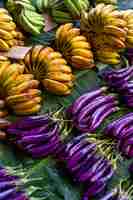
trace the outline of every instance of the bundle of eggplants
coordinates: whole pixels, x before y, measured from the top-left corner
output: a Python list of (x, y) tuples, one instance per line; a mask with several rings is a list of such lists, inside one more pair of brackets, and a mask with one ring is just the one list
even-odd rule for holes
[(102, 191), (103, 191), (107, 183), (107, 182), (112, 176), (114, 172), (112, 166), (108, 160), (103, 156), (99, 154), (97, 150), (96, 143), (89, 140), (89, 135), (85, 134), (81, 134), (81, 135), (74, 138), (67, 144), (66, 149), (66, 157), (67, 163), (66, 161), (67, 166), (75, 181), (80, 183), (84, 183), (86, 186), (86, 191), (84, 195), (83, 200), (88, 200), (89, 197), (91, 197), (95, 196)]
[(72, 121), (72, 124), (79, 130), (83, 132), (95, 132), (96, 129), (101, 125), (104, 120), (114, 112), (118, 111), (119, 109), (117, 106), (118, 103), (115, 96), (113, 95), (105, 95), (104, 92), (108, 89), (105, 87), (103, 87), (87, 93), (86, 93), (79, 97), (67, 110), (67, 114)]
[(133, 77), (133, 67), (128, 67), (126, 68), (125, 68), (118, 70), (111, 69), (103, 71), (102, 76), (107, 83), (110, 88), (114, 88), (121, 96), (124, 103), (129, 107), (133, 107), (133, 80), (129, 80)]
[(0, 200), (29, 200), (28, 196), (26, 196), (26, 195), (22, 188), (23, 188), (23, 185), (22, 187), (21, 182), (19, 178), (19, 177), (11, 175), (10, 175), (6, 169), (0, 166)]
[(104, 131), (106, 135), (113, 137), (117, 140), (117, 147), (120, 152), (124, 155), (129, 158), (132, 158), (133, 156), (133, 112), (131, 112), (112, 122), (106, 127)]
[(47, 114), (39, 116), (31, 116), (23, 118), (12, 124), (8, 127), (7, 132), (8, 137), (10, 141), (32, 156), (34, 158), (39, 158), (54, 154), (54, 155), (58, 154), (63, 147), (63, 145), (61, 141), (60, 134), (59, 126), (57, 122), (51, 118), (51, 116)]

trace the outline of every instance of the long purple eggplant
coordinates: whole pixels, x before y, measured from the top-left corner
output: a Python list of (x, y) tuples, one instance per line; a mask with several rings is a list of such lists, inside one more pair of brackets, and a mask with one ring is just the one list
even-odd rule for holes
[(84, 194), (82, 200), (88, 200), (89, 198), (90, 197), (95, 196), (101, 192), (103, 192), (105, 188), (106, 184), (106, 183), (101, 182), (97, 182), (95, 183), (90, 183), (92, 184), (88, 185), (88, 188)]
[(111, 107), (111, 105), (109, 106), (107, 111), (104, 111), (106, 112), (102, 114), (98, 120), (98, 116), (96, 121), (96, 117), (95, 120), (92, 121), (92, 124), (90, 128), (90, 131), (93, 132), (96, 130), (107, 117), (114, 112), (118, 111), (120, 108), (118, 107)]
[(116, 99), (115, 96), (111, 96), (112, 95), (108, 96), (102, 96), (98, 97), (89, 104), (82, 109), (79, 114), (78, 117), (79, 122), (88, 115), (92, 115), (92, 114), (96, 109), (105, 104), (111, 102), (113, 103)]
[(93, 100), (97, 97), (101, 95), (103, 95), (101, 94), (107, 90), (107, 89), (106, 87), (102, 87), (102, 88), (92, 91), (89, 92), (83, 95), (76, 100), (73, 104), (73, 110), (72, 108), (73, 115), (75, 115), (79, 112), (82, 107), (86, 106), (89, 102)]
[(118, 190), (116, 187), (115, 189), (105, 195), (104, 197), (100, 198), (100, 200), (118, 200)]

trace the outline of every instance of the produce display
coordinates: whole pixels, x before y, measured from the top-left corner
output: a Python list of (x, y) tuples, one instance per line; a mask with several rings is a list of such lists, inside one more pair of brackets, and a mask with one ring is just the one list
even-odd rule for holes
[(68, 66), (66, 61), (59, 52), (54, 51), (51, 47), (47, 47), (45, 48), (42, 46), (35, 46), (26, 54), (24, 59), (25, 67), (25, 72), (28, 73), (33, 74), (36, 79), (40, 81), (47, 90), (56, 94), (61, 95), (66, 95), (70, 94), (73, 87), (74, 76), (72, 73), (71, 67)]
[(126, 6), (120, 1), (114, 0), (10, 0), (3, 1), (0, 1), (0, 176), (0, 200), (122, 200), (133, 200), (133, 93), (133, 15), (132, 2), (127, 1)]

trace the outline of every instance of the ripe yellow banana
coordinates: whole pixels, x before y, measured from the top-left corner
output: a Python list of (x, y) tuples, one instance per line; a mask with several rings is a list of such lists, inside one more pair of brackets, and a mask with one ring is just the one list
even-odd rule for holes
[(90, 50), (86, 49), (81, 49), (83, 48), (79, 49), (81, 48), (78, 49), (77, 47), (75, 50), (74, 48), (71, 52), (72, 55), (75, 56), (77, 55), (83, 57), (91, 59), (93, 59), (93, 54)]
[(86, 42), (87, 42), (87, 41), (86, 37), (85, 37), (81, 35), (79, 36), (77, 36), (70, 40), (72, 41), (70, 41), (72, 45), (73, 42), (83, 42), (81, 41)]
[(72, 74), (68, 74), (60, 72), (56, 73), (58, 72), (49, 72), (46, 77), (46, 79), (49, 79), (63, 82), (70, 81), (72, 80)]
[(72, 56), (71, 60), (72, 62), (72, 67), (73, 65), (76, 69), (77, 68), (81, 67), (81, 69), (92, 68), (94, 67), (94, 64), (92, 59), (84, 58), (86, 57), (76, 56)]
[(8, 44), (5, 40), (1, 39), (0, 40), (0, 50), (3, 51), (8, 51), (10, 48)]
[(0, 26), (0, 38), (7, 40), (13, 39), (14, 38), (11, 33), (11, 32), (6, 31), (2, 29), (1, 28)]
[(39, 112), (39, 111), (41, 107), (41, 105), (37, 105), (39, 104), (36, 105), (29, 109), (15, 109), (14, 112), (18, 115), (29, 115)]
[(58, 95), (67, 95), (71, 93), (71, 91), (68, 87), (68, 86), (63, 83), (53, 80), (49, 79), (44, 79), (42, 82), (44, 86), (47, 90), (52, 92)]
[(87, 42), (74, 42), (72, 43), (70, 48), (73, 49), (79, 48), (78, 49), (80, 48), (85, 49), (90, 49), (91, 47), (89, 43)]
[(116, 26), (110, 25), (106, 26), (105, 25), (103, 32), (104, 30), (104, 33), (108, 34), (106, 33), (110, 34), (110, 33), (115, 36), (120, 37), (126, 37), (127, 33), (127, 32), (123, 30), (123, 29)]
[(48, 65), (50, 66), (46, 69), (48, 73), (51, 72), (58, 72), (56, 73), (61, 72), (68, 73), (66, 74), (72, 73), (71, 67), (70, 67), (67, 65)]
[(41, 102), (42, 98), (41, 100), (41, 97), (35, 97), (35, 98), (28, 101), (25, 101), (25, 102), (14, 105), (13, 108), (14, 109), (19, 111), (20, 110), (24, 110), (24, 111), (28, 109), (28, 110), (32, 108)]

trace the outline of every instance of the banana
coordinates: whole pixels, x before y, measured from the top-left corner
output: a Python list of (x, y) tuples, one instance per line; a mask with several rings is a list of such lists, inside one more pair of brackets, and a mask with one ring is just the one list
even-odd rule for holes
[(58, 72), (50, 72), (48, 73), (47, 74), (46, 79), (49, 79), (61, 82), (65, 82), (73, 80), (72, 79), (72, 74), (68, 74), (60, 72), (56, 73)]
[(53, 20), (57, 23), (61, 24), (64, 23), (68, 23), (72, 22), (72, 18), (70, 14), (66, 12), (57, 10), (52, 10), (52, 14)]
[(64, 84), (57, 81), (48, 79), (44, 79), (42, 82), (44, 86), (47, 90), (52, 92), (58, 95), (67, 95), (71, 93), (71, 90), (68, 88), (69, 87)]
[(13, 111), (18, 115), (31, 115), (31, 114), (39, 112), (39, 111), (41, 107), (41, 105), (35, 105), (35, 106), (29, 109), (24, 109), (26, 110), (22, 109), (19, 109), (17, 111), (17, 109)]
[(93, 60), (92, 59), (84, 58), (86, 57), (76, 56), (72, 56), (71, 60), (72, 62), (72, 66), (74, 66), (76, 68), (77, 67), (76, 64), (81, 65), (79, 66), (83, 67), (83, 69), (87, 68), (91, 68), (95, 66), (91, 64), (93, 64)]
[(7, 42), (0, 38), (0, 50), (4, 51), (8, 51), (10, 48), (10, 47)]
[(17, 103), (21, 103), (22, 102), (30, 100), (29, 99), (29, 94), (27, 93), (23, 93), (21, 94), (10, 96), (8, 96), (5, 100), (8, 106), (9, 105), (11, 106)]
[(66, 65), (62, 65), (58, 66), (60, 65), (56, 65), (52, 66), (54, 65), (49, 65), (49, 67), (47, 69), (47, 73), (52, 72), (58, 72), (56, 73), (61, 72), (63, 72), (68, 74), (72, 73), (71, 67), (70, 67)]
[(42, 13), (43, 12), (45, 8), (43, 3), (45, 2), (42, 0), (36, 0), (36, 6), (38, 10), (38, 11)]
[(80, 49), (78, 48), (86, 49), (90, 49), (91, 47), (89, 43), (88, 42), (84, 42), (80, 41), (82, 42), (74, 42), (72, 43), (70, 48), (77, 49), (77, 48)]
[(13, 21), (12, 17), (6, 14), (0, 14), (0, 22), (12, 22)]
[(103, 62), (102, 63), (115, 65), (120, 63), (120, 59), (112, 58), (110, 58), (106, 59), (101, 57), (100, 56), (99, 61)]
[(13, 39), (13, 37), (10, 32), (6, 31), (2, 29), (1, 28), (0, 26), (0, 38), (3, 39), (8, 40)]
[(37, 26), (35, 26), (29, 22), (29, 20), (25, 14), (25, 10), (22, 10), (21, 14), (19, 18), (20, 23), (25, 31), (30, 33), (34, 35), (39, 35), (41, 31), (40, 29), (40, 25), (39, 27)]
[(31, 49), (31, 54), (30, 59), (31, 57), (30, 62), (33, 67), (32, 68), (34, 69), (36, 65), (37, 61), (38, 58), (40, 53), (43, 48), (43, 46), (41, 45), (37, 45)]
[(84, 49), (82, 49), (78, 48), (80, 49), (75, 49), (71, 51), (72, 56), (79, 56), (84, 57), (89, 59), (93, 59), (93, 54), (90, 50)]
[(28, 81), (24, 82), (16, 87), (11, 88), (9, 92), (7, 93), (11, 96), (12, 95), (19, 94), (27, 90), (28, 89), (37, 88), (39, 84), (40, 83), (36, 80), (30, 80), (32, 81)]
[(74, 0), (64, 0), (64, 3), (65, 5), (71, 13), (74, 18), (79, 18), (80, 16), (80, 12), (75, 5), (73, 1)]
[(86, 42), (87, 42), (87, 41), (86, 37), (85, 37), (81, 35), (79, 36), (77, 36), (72, 39), (71, 40), (70, 42), (71, 44), (75, 42), (80, 42), (78, 41), (83, 42), (81, 41)]
[(116, 26), (110, 25), (106, 26), (105, 25), (103, 32), (106, 33), (110, 33), (108, 34), (112, 33), (111, 34), (116, 36), (119, 37), (126, 37), (127, 34), (126, 31), (123, 30), (123, 29)]
[(8, 23), (10, 22), (1, 22), (0, 20), (0, 28), (1, 28), (6, 31), (10, 31), (9, 32), (16, 29), (16, 24), (13, 22)]
[(63, 44), (65, 40), (67, 35), (68, 35), (68, 31), (72, 29), (73, 28), (73, 24), (72, 23), (68, 23), (64, 25), (62, 25), (57, 29), (56, 34), (56, 38), (57, 48), (60, 48)]
[(14, 111), (15, 110), (19, 110), (17, 111), (22, 110), (27, 110), (28, 108), (28, 110), (32, 108), (41, 102), (42, 98), (41, 100), (41, 97), (35, 97), (35, 98), (28, 101), (17, 104), (13, 106)]
[(50, 65), (67, 65), (67, 63), (65, 59), (61, 58), (59, 59), (55, 59), (50, 61), (49, 64)]

